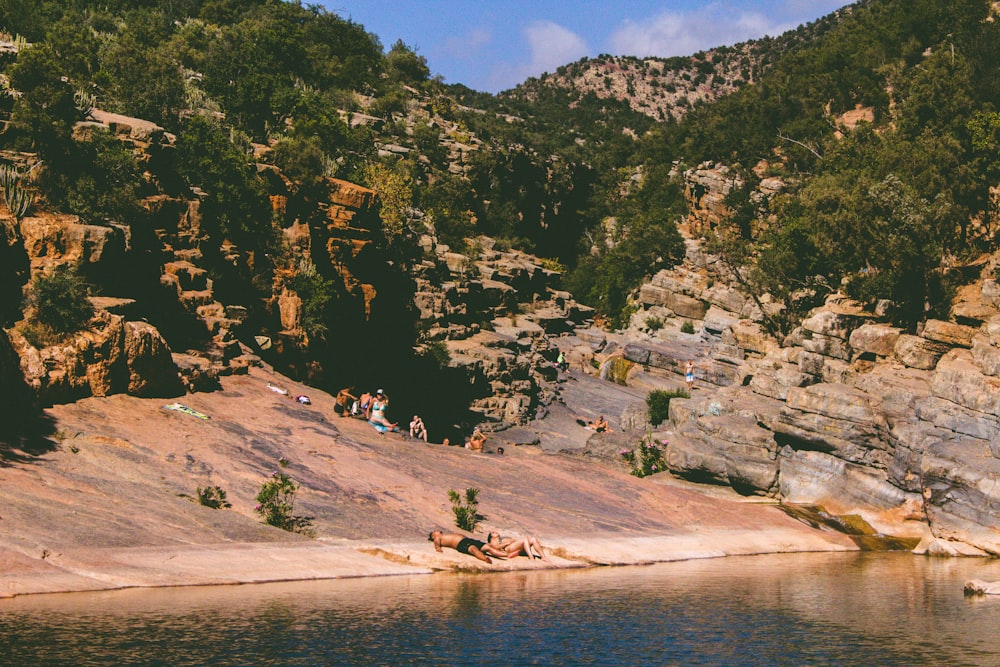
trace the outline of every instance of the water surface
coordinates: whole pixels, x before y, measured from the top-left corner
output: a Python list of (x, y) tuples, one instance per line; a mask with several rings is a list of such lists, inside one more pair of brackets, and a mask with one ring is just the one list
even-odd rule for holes
[(900, 553), (786, 555), (716, 559), (638, 567), (468, 575), (446, 574), (244, 586), (130, 590), (99, 593), (33, 596), (0, 601), (0, 665), (479, 665), (496, 662), (502, 665), (1000, 665), (1000, 649), (993, 635), (1000, 621), (1000, 598), (964, 598), (961, 585), (967, 578), (1000, 579), (1000, 562), (977, 559), (927, 559)]

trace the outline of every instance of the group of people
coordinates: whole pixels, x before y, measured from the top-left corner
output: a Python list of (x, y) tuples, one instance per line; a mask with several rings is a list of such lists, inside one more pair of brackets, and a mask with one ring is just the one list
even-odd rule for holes
[(486, 542), (455, 533), (444, 533), (439, 529), (435, 529), (429, 535), (428, 540), (434, 542), (434, 547), (437, 552), (442, 552), (444, 547), (452, 548), (461, 553), (469, 555), (487, 563), (492, 563), (490, 556), (502, 559), (508, 559), (523, 555), (532, 559), (537, 558), (546, 562), (550, 560), (537, 538), (530, 536), (519, 538), (502, 536), (496, 531), (489, 531)]
[(399, 432), (398, 424), (387, 419), (386, 414), (389, 403), (388, 395), (380, 388), (373, 394), (367, 391), (359, 396), (353, 394), (354, 386), (349, 386), (339, 391), (336, 396), (334, 410), (340, 417), (347, 417), (352, 416), (364, 418), (382, 434), (388, 431)]
[[(386, 415), (389, 403), (388, 397), (384, 390), (380, 388), (375, 393), (366, 392), (358, 396), (353, 395), (355, 389), (353, 385), (340, 390), (336, 395), (334, 409), (335, 413), (342, 417), (356, 417), (363, 418), (377, 430), (381, 433), (392, 432), (400, 432), (398, 423), (389, 421)], [(428, 443), (428, 431), (420, 415), (414, 415), (409, 425), (409, 436), (415, 439), (420, 439)]]
[[(398, 423), (389, 421), (386, 414), (390, 400), (382, 388), (373, 393), (366, 392), (357, 397), (353, 393), (356, 389), (353, 385), (340, 390), (336, 395), (334, 409), (335, 413), (341, 417), (358, 417), (364, 419), (381, 433), (392, 432), (400, 432)], [(408, 433), (410, 437), (428, 442), (428, 430), (422, 418), (415, 414), (409, 425)], [(487, 436), (477, 425), (470, 436), (465, 438), (464, 448), (474, 451), (482, 451)], [(450, 439), (443, 440), (443, 445), (451, 445)], [(502, 449), (498, 449), (498, 453), (503, 453)]]

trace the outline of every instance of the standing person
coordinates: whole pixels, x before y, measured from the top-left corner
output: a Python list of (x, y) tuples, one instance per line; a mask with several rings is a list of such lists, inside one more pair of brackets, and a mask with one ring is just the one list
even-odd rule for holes
[(421, 439), (425, 442), (428, 442), (428, 436), (426, 428), (422, 420), (418, 415), (414, 415), (413, 419), (410, 424), (410, 436), (417, 439)]
[(693, 390), (694, 384), (694, 366), (693, 361), (689, 360), (687, 363), (685, 373), (685, 378), (688, 388), (689, 392)]
[(561, 349), (558, 355), (556, 364), (560, 371), (565, 371), (569, 368), (563, 351)]
[(349, 401), (355, 401), (358, 399), (351, 393), (356, 388), (352, 385), (340, 390), (336, 396), (334, 410), (341, 418), (349, 416)]

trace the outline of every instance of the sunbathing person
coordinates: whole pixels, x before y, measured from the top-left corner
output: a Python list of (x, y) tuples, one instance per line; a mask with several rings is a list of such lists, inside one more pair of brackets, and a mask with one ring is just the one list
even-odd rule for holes
[(372, 394), (369, 392), (364, 392), (352, 407), (352, 415), (368, 419), (368, 413), (372, 399)]
[(414, 415), (413, 419), (410, 424), (410, 436), (417, 439), (421, 439), (425, 442), (429, 441), (426, 428), (422, 420), (418, 415)]
[(340, 417), (348, 417), (349, 413), (348, 400), (357, 401), (357, 398), (351, 393), (354, 389), (353, 385), (342, 389), (337, 393), (335, 401), (334, 410)]
[(398, 424), (389, 422), (384, 415), (388, 405), (388, 399), (380, 388), (371, 402), (369, 409), (368, 421), (374, 426), (385, 428), (394, 432), (398, 431)]
[(475, 451), (481, 451), (486, 440), (486, 436), (479, 427), (476, 427), (466, 444), (466, 448)]
[(592, 430), (596, 432), (606, 432), (610, 431), (609, 424), (603, 415), (601, 415), (595, 420), (587, 423), (586, 427), (588, 430)]
[(551, 562), (538, 539), (533, 536), (528, 536), (523, 538), (503, 537), (496, 531), (491, 531), (487, 537), (487, 545), (504, 553), (506, 558), (511, 558), (524, 555), (530, 558), (539, 558), (545, 562)]
[(442, 547), (450, 547), (464, 554), (471, 555), (476, 558), (487, 563), (493, 563), (487, 554), (506, 559), (506, 554), (501, 550), (484, 542), (458, 534), (451, 533), (445, 534), (439, 529), (435, 529), (429, 535), (428, 540), (433, 541), (436, 552), (443, 552)]

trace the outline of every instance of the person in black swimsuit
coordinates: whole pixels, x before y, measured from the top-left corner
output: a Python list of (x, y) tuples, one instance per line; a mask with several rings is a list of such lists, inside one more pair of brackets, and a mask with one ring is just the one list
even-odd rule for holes
[(493, 563), (488, 554), (501, 558), (508, 557), (503, 551), (495, 548), (484, 542), (458, 534), (451, 533), (445, 534), (440, 529), (436, 529), (430, 533), (428, 540), (433, 542), (436, 552), (443, 552), (442, 546), (452, 548), (464, 554), (470, 555), (487, 563)]

